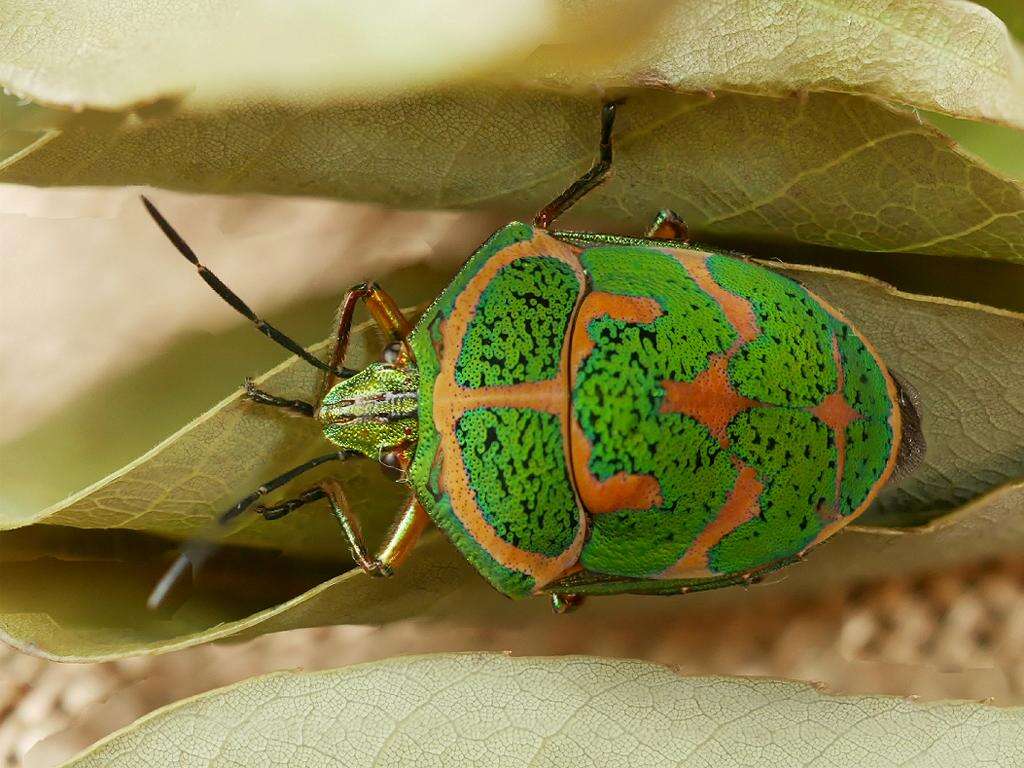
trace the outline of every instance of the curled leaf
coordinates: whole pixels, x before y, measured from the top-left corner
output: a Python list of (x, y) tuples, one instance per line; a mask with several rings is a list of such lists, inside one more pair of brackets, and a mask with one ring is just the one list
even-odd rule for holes
[[(597, 222), (599, 227), (643, 231), (657, 210), (669, 206), (685, 218), (696, 238), (706, 242), (759, 241), (763, 251), (791, 242), (856, 250), (905, 252), (1024, 261), (1024, 188), (959, 151), (943, 135), (908, 112), (870, 99), (839, 94), (815, 94), (785, 98), (722, 93), (716, 98), (635, 91), (618, 117), (614, 179), (590, 195), (573, 214)], [(596, 151), (598, 100), (543, 91), (476, 86), (382, 101), (295, 109), (266, 103), (234, 105), (215, 113), (185, 109), (144, 120), (88, 115), (66, 121), (40, 145), (0, 166), (0, 181), (27, 184), (147, 184), (191, 190), (315, 195), (374, 201), (406, 207), (500, 208), (531, 216), (590, 164)], [(265, 125), (281, 126), (268, 138)]]
[[(1024, 127), (1024, 59), (999, 20), (981, 7), (958, 0), (774, 4), (737, 0), (706, 2), (628, 0), (596, 6), (588, 1), (498, 3), (503, 21), (457, 0), (446, 2), (467, 12), (451, 15), (478, 34), (461, 34), (438, 13), (417, 27), (419, 17), (365, 4), (356, 27), (346, 24), (350, 10), (295, 7), (260, 14), (224, 5), (173, 11), (175, 24), (166, 25), (166, 8), (109, 3), (100, 11), (75, 3), (50, 25), (36, 4), (25, 0), (5, 6), (0, 22), (19, 32), (0, 41), (0, 82), (24, 97), (86, 111), (79, 114), (6, 101), (0, 181), (44, 185), (149, 184), (189, 190), (317, 195), (416, 207), (502, 207), (521, 217), (538, 209), (592, 161), (596, 139), (596, 92), (631, 94), (617, 130), (616, 181), (593, 194), (578, 210), (605, 228), (643, 230), (656, 211), (669, 205), (686, 218), (693, 233), (708, 242), (798, 243), (857, 250), (907, 252), (1024, 261), (1024, 191), (961, 150), (902, 105), (1018, 128)], [(261, 30), (286, 37), (285, 54), (267, 57)], [(370, 41), (371, 51), (338, 45), (334, 33), (339, 29)], [(237, 83), (240, 76), (269, 84), (274, 96), (257, 96)], [(473, 54), (486, 78), (465, 78), (461, 70)], [(399, 31), (390, 36), (365, 34), (394, 20)], [(382, 93), (381, 77), (409, 85)], [(429, 48), (431, 67), (414, 66)], [(154, 28), (175, 30), (176, 35), (151, 35)], [(172, 94), (181, 98), (151, 105), (154, 99)]]
[[(0, 628), (11, 642), (46, 656), (80, 659), (161, 652), (205, 641), (328, 623), (375, 623), (425, 614), (445, 615), (478, 606), (483, 616), (519, 616), (531, 608), (484, 593), (471, 601), (447, 596), (481, 581), (441, 536), (426, 539), (394, 580), (375, 580), (348, 570), (350, 563), (330, 516), (313, 506), (274, 524), (255, 521), (228, 538), (233, 548), (199, 580), (196, 593), (171, 618), (145, 611), (146, 595), (170, 560), (174, 542), (203, 530), (213, 516), (263, 480), (326, 448), (308, 423), (253, 407), (236, 394), (122, 471), (42, 513), (8, 515), (3, 539), (5, 590), (0, 593)], [(924, 467), (902, 484), (886, 492), (861, 522), (883, 528), (846, 533), (814, 552), (808, 563), (787, 569), (761, 589), (803, 591), (883, 575), (899, 567), (918, 572), (1020, 550), (1024, 545), (1019, 507), (1024, 501), (1024, 436), (1017, 427), (1024, 412), (1024, 316), (962, 302), (904, 294), (872, 279), (828, 270), (775, 264), (843, 310), (879, 348), (884, 359), (921, 393), (929, 452)], [(373, 542), (381, 536), (408, 489), (388, 482), (370, 462), (351, 462), (327, 469), (351, 484), (353, 501)], [(265, 389), (307, 398), (316, 388), (316, 374), (292, 359), (258, 380)], [(743, 590), (724, 590), (698, 600), (742, 600)], [(920, 525), (902, 536), (892, 530)], [(280, 495), (302, 489), (296, 483)]]

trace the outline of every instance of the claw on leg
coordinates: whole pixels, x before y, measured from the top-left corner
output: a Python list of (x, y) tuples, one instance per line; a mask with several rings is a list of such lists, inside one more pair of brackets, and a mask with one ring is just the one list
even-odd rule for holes
[(688, 228), (682, 218), (669, 209), (663, 209), (657, 216), (646, 234), (647, 238), (668, 240), (680, 242), (689, 242)]
[(551, 604), (553, 612), (557, 614), (564, 614), (578, 609), (584, 602), (585, 596), (572, 593), (555, 593), (551, 595)]

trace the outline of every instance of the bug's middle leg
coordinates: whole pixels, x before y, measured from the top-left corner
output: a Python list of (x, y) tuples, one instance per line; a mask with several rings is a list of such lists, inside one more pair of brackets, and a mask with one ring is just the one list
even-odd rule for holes
[(375, 555), (371, 555), (365, 543), (358, 518), (351, 510), (340, 484), (335, 480), (329, 479), (320, 483), (320, 488), (328, 500), (348, 542), (354, 561), (367, 573), (374, 576), (390, 576), (405, 559), (429, 523), (429, 518), (415, 497), (410, 500), (381, 550)]
[(557, 614), (565, 614), (577, 610), (583, 603), (585, 599), (584, 595), (573, 593), (557, 592), (551, 594), (551, 603), (552, 611)]
[(411, 498), (377, 555), (371, 554), (363, 536), (359, 519), (351, 509), (340, 483), (328, 477), (295, 497), (272, 506), (261, 506), (254, 508), (254, 512), (267, 520), (278, 520), (302, 506), (321, 499), (327, 499), (341, 527), (354, 561), (366, 573), (373, 576), (390, 576), (409, 554), (430, 521), (425, 511), (415, 498)]

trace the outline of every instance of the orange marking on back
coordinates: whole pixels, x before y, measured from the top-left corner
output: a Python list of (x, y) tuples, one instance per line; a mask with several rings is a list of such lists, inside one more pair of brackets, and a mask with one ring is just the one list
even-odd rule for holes
[(666, 395), (661, 408), (661, 413), (681, 413), (691, 417), (707, 427), (723, 447), (728, 446), (727, 427), (736, 415), (761, 403), (741, 395), (734, 390), (728, 378), (728, 352), (727, 355), (716, 355), (711, 358), (708, 368), (690, 382), (667, 380), (661, 383)]
[(562, 553), (553, 557), (520, 549), (501, 538), (483, 516), (470, 483), (456, 435), (456, 425), (462, 414), (471, 409), (482, 407), (518, 407), (539, 410), (557, 415), (561, 420), (566, 466), (571, 476), (568, 422), (569, 418), (568, 385), (569, 343), (564, 344), (559, 374), (553, 379), (510, 386), (473, 389), (461, 387), (455, 379), (455, 368), (469, 324), (473, 318), (480, 297), (498, 271), (518, 259), (542, 255), (555, 258), (572, 267), (580, 286), (576, 305), (578, 309), (587, 279), (577, 257), (579, 249), (538, 230), (532, 240), (511, 245), (494, 254), (473, 277), (455, 300), (452, 313), (441, 325), (441, 368), (435, 384), (433, 408), (434, 423), (440, 438), (439, 452), (443, 455), (441, 485), (451, 497), (453, 511), (469, 534), (487, 550), (500, 564), (533, 576), (538, 592), (547, 584), (559, 578), (577, 562), (587, 534), (587, 518), (581, 509), (577, 534), (572, 544)]
[(659, 482), (651, 475), (632, 475), (620, 472), (605, 480), (598, 479), (589, 470), (592, 447), (577, 422), (573, 420), (571, 428), (573, 471), (580, 498), (588, 512), (592, 514), (610, 513), (624, 509), (643, 509), (661, 505), (663, 501)]
[(715, 281), (707, 266), (708, 253), (676, 249), (669, 251), (683, 266), (699, 288), (715, 300), (725, 315), (727, 320), (737, 333), (737, 339), (724, 354), (714, 355), (709, 359), (707, 369), (690, 382), (666, 381), (661, 383), (666, 393), (662, 413), (677, 412), (690, 416), (708, 428), (723, 448), (728, 446), (727, 426), (739, 413), (750, 408), (765, 405), (761, 402), (748, 398), (735, 391), (728, 377), (728, 362), (743, 345), (757, 338), (761, 332), (753, 308), (748, 300), (726, 291)]
[(837, 461), (836, 465), (835, 494), (831, 514), (826, 516), (826, 519), (838, 519), (840, 515), (841, 488), (846, 464), (846, 430), (849, 424), (863, 416), (849, 405), (843, 393), (845, 382), (845, 374), (837, 338), (834, 333), (832, 337), (833, 357), (837, 370), (837, 380), (836, 391), (827, 396), (816, 406), (810, 409), (810, 413), (823, 422), (831, 429), (835, 440)]
[(710, 575), (708, 556), (711, 549), (725, 536), (760, 513), (758, 499), (765, 487), (757, 478), (754, 468), (742, 464), (738, 459), (734, 459), (734, 464), (740, 471), (733, 488), (714, 521), (704, 528), (687, 550), (681, 559), (657, 576), (664, 579), (695, 578)]
[[(850, 423), (864, 417), (849, 404), (841, 391), (836, 391), (824, 398), (820, 404), (810, 409), (810, 412), (837, 432), (846, 430)], [(840, 384), (840, 389), (844, 385)]]
[(726, 355), (730, 356), (740, 346), (757, 338), (761, 331), (752, 306), (749, 301), (725, 290), (715, 281), (706, 264), (709, 254), (697, 251), (674, 249), (665, 251), (675, 257), (685, 268), (697, 285), (717, 302), (731, 325), (739, 335), (739, 341)]
[[(660, 505), (662, 501), (660, 485), (656, 479), (647, 475), (632, 475), (618, 473), (605, 480), (598, 479), (589, 470), (592, 447), (576, 419), (572, 417), (570, 425), (572, 472), (580, 499), (587, 511), (593, 514), (612, 512), (626, 508), (637, 509)], [(626, 296), (598, 291), (587, 295), (579, 309), (571, 340), (570, 362), (573, 387), (577, 370), (594, 349), (595, 343), (587, 329), (592, 320), (606, 316), (629, 323), (644, 324), (652, 322), (663, 313), (661, 306), (652, 298)]]
[(647, 297), (631, 297), (599, 291), (595, 291), (586, 296), (578, 311), (571, 342), (572, 347), (571, 362), (574, 373), (582, 362), (593, 351), (595, 344), (588, 331), (588, 326), (593, 320), (605, 316), (628, 323), (643, 324), (651, 323), (663, 313), (661, 306), (654, 299)]
[[(871, 504), (888, 481), (895, 467), (902, 436), (902, 415), (898, 406), (896, 386), (891, 374), (875, 347), (849, 321), (844, 314), (824, 299), (808, 289), (807, 293), (835, 318), (852, 329), (876, 362), (886, 382), (887, 393), (892, 406), (889, 421), (893, 436), (893, 442), (888, 465), (858, 509), (844, 517), (840, 516), (835, 518), (821, 530), (815, 539), (806, 547), (805, 551), (832, 536), (835, 532), (844, 527), (865, 511)], [(837, 477), (841, 479), (842, 475), (837, 461)], [(840, 364), (840, 377), (845, 374)], [(837, 342), (833, 352), (839, 351)], [(841, 383), (837, 389), (843, 388)]]

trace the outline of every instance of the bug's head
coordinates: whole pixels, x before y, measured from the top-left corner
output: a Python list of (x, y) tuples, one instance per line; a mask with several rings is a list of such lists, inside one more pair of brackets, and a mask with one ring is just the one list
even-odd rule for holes
[(323, 399), (318, 412), (327, 439), (347, 450), (356, 451), (370, 458), (381, 459), (398, 447), (411, 445), (416, 442), (418, 417), (418, 374), (415, 368), (384, 363), (373, 363), (355, 375), (334, 385)]

